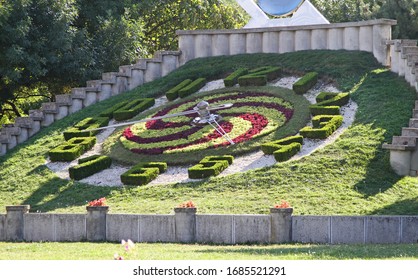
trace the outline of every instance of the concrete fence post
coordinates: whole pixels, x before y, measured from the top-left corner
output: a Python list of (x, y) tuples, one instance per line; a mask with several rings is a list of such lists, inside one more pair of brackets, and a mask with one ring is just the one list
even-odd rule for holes
[(5, 233), (7, 241), (24, 241), (24, 214), (29, 213), (30, 205), (20, 205), (18, 206), (6, 206), (6, 214)]
[(176, 242), (189, 243), (196, 241), (196, 214), (197, 208), (174, 208), (175, 214), (175, 236)]
[(270, 208), (271, 224), (271, 243), (284, 243), (293, 241), (291, 236), (292, 230), (291, 228), (292, 224), (292, 216), (293, 208)]
[(106, 240), (106, 222), (107, 214), (109, 210), (109, 206), (87, 206), (86, 229), (86, 237), (88, 241), (102, 241)]

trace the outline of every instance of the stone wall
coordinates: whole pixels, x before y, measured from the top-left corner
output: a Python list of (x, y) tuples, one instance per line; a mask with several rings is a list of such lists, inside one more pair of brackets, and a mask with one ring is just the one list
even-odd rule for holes
[(232, 30), (211, 30), (177, 31), (179, 38), (179, 47), (182, 52), (180, 63), (183, 64), (190, 60), (197, 58), (224, 55), (228, 55), (258, 53), (282, 53), (299, 51), (304, 50), (316, 50), (320, 49), (329, 50), (350, 50), (365, 51), (373, 53), (377, 60), (384, 65), (390, 65), (390, 52), (387, 43), (391, 38), (391, 27), (397, 24), (395, 20), (382, 19), (358, 22), (303, 26), (275, 27)]
[(270, 243), (286, 243), (290, 242), (332, 244), (383, 244), (414, 243), (418, 242), (418, 216), (292, 216), (292, 208), (282, 209), (272, 208), (269, 215), (225, 215), (197, 214), (195, 208), (174, 208), (174, 214), (164, 215), (110, 214), (108, 207), (87, 207), (87, 214), (66, 214), (28, 213), (29, 205), (21, 206), (8, 206), (6, 215), (0, 215), (0, 241), (69, 241), (73, 242), (86, 241), (118, 241), (130, 239), (135, 242), (149, 242), (234, 244), (251, 243), (259, 244)]

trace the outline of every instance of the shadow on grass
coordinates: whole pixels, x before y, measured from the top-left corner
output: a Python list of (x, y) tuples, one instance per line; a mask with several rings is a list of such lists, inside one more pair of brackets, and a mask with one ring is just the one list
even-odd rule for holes
[[(69, 180), (64, 180), (57, 177), (54, 177), (43, 184), (24, 200), (21, 204), (27, 204), (31, 206), (30, 212), (47, 212), (56, 210), (62, 208), (87, 205), (87, 202), (98, 198), (107, 196), (114, 188), (108, 187), (88, 186), (90, 185), (81, 184), (75, 181)], [(35, 169), (30, 172), (35, 173), (43, 172), (48, 169), (46, 166), (40, 166)]]
[(372, 215), (405, 215), (408, 213), (411, 215), (416, 215), (418, 212), (418, 196), (414, 197), (416, 198), (402, 200), (376, 210), (370, 213)]
[(230, 253), (232, 255), (237, 254), (250, 257), (265, 256), (266, 258), (277, 259), (315, 259), (330, 260), (359, 259), (363, 260), (370, 259), (418, 258), (418, 244), (398, 244), (394, 245), (378, 244), (335, 245), (294, 244), (289, 245), (265, 246), (251, 246), (243, 248), (239, 246), (223, 246), (217, 249), (217, 245), (205, 250), (198, 250), (197, 253), (212, 254), (222, 254), (227, 260)]

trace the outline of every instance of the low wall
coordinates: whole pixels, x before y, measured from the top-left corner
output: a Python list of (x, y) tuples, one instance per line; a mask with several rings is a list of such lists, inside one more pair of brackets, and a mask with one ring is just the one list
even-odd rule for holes
[(123, 239), (130, 239), (135, 242), (207, 243), (222, 244), (232, 244), (251, 243), (264, 244), (296, 242), (302, 243), (339, 244), (365, 244), (414, 243), (418, 242), (418, 216), (292, 216), (292, 208), (282, 209), (272, 208), (269, 215), (226, 215), (196, 214), (196, 208), (174, 208), (174, 214), (162, 215), (110, 214), (108, 207), (87, 207), (87, 214), (55, 214), (29, 213), (29, 205), (21, 206), (8, 206), (6, 215), (0, 215), (0, 241), (69, 241), (73, 242), (86, 241), (111, 241), (118, 242)]
[(349, 50), (365, 51), (373, 53), (377, 60), (384, 65), (390, 65), (390, 51), (386, 41), (391, 40), (391, 27), (396, 24), (396, 20), (379, 19), (367, 21), (304, 26), (274, 27), (231, 30), (210, 30), (176, 31), (179, 38), (179, 47), (182, 52), (180, 59), (180, 64), (183, 64), (190, 60), (201, 57), (206, 57), (224, 55), (231, 55), (251, 53), (280, 53), (293, 52), (303, 50), (315, 50), (319, 49), (330, 50), (338, 50), (342, 49)]

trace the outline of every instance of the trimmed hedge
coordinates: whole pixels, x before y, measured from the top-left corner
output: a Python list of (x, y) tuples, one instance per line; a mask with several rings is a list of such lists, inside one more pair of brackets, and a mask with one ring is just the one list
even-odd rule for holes
[(294, 135), (296, 136), (292, 136), (277, 140), (265, 143), (261, 145), (261, 150), (262, 150), (264, 154), (272, 154), (277, 150), (281, 149), (284, 146), (289, 145), (293, 143), (298, 143), (302, 145), (303, 143), (303, 136), (299, 135)]
[(179, 91), (191, 83), (192, 81), (191, 79), (187, 79), (177, 85), (166, 92), (166, 96), (169, 101), (172, 101), (178, 98), (179, 96)]
[(314, 127), (305, 127), (300, 130), (300, 134), (304, 137), (314, 139), (325, 139), (329, 137), (333, 133), (342, 125), (343, 119), (342, 115), (318, 115), (320, 116), (315, 116), (312, 120)]
[(110, 108), (101, 112), (99, 115), (101, 117), (108, 117), (110, 119), (114, 118), (113, 117), (113, 113), (118, 110), (125, 106), (130, 101), (124, 101), (119, 103), (118, 103), (113, 106)]
[(186, 86), (179, 90), (178, 94), (180, 98), (183, 98), (188, 96), (196, 92), (202, 88), (206, 83), (206, 78), (198, 78)]
[(239, 68), (229, 75), (224, 79), (224, 83), (225, 87), (231, 87), (238, 83), (238, 78), (242, 76), (247, 74), (248, 73), (248, 69), (246, 68)]
[(112, 162), (111, 158), (107, 156), (95, 155), (89, 157), (78, 160), (78, 165), (69, 168), (69, 175), (71, 179), (75, 180), (79, 180), (83, 179), (108, 168), (111, 166)]
[(280, 67), (268, 66), (264, 66), (266, 67), (255, 68), (257, 69), (250, 70), (248, 74), (240, 77), (238, 78), (238, 82), (240, 86), (263, 86), (267, 84), (267, 82), (273, 80), (277, 78), (281, 75), (281, 69)]
[(340, 106), (320, 106), (316, 104), (312, 105), (309, 106), (309, 107), (311, 115), (315, 116), (320, 115), (340, 115)]
[(325, 92), (321, 92), (316, 98), (316, 105), (321, 106), (340, 106), (340, 107), (345, 105), (349, 102), (350, 98), (350, 94), (348, 93), (341, 93)]
[(303, 94), (307, 92), (309, 90), (317, 83), (318, 79), (318, 73), (316, 72), (308, 72), (300, 79), (293, 84), (293, 91), (297, 94)]
[(156, 178), (160, 173), (164, 173), (167, 169), (167, 164), (164, 162), (143, 162), (137, 164), (129, 170), (121, 175), (121, 180), (123, 184), (128, 185), (143, 185), (147, 184)]
[(223, 156), (209, 156), (204, 158), (197, 164), (193, 166), (188, 169), (188, 174), (190, 179), (201, 179), (219, 175), (222, 171), (226, 169), (233, 160), (233, 156), (227, 155)]
[(113, 113), (113, 116), (116, 121), (121, 121), (125, 120), (130, 119), (147, 109), (151, 107), (155, 104), (155, 100), (152, 98), (141, 98), (132, 101), (127, 104)]
[(109, 122), (109, 118), (107, 117), (92, 117), (84, 119), (67, 130), (63, 133), (64, 137), (64, 139), (68, 141), (69, 140), (76, 137), (90, 137), (99, 133), (99, 131), (85, 131), (83, 130), (93, 129), (101, 127), (107, 126)]
[(71, 139), (55, 148), (49, 151), (49, 156), (51, 161), (71, 161), (77, 158), (83, 154), (94, 146), (96, 142), (96, 137), (77, 137)]
[(275, 158), (277, 162), (283, 162), (289, 160), (289, 159), (300, 151), (302, 146), (301, 143), (295, 142), (289, 144), (281, 146), (280, 149), (277, 150), (273, 152), (274, 158)]

